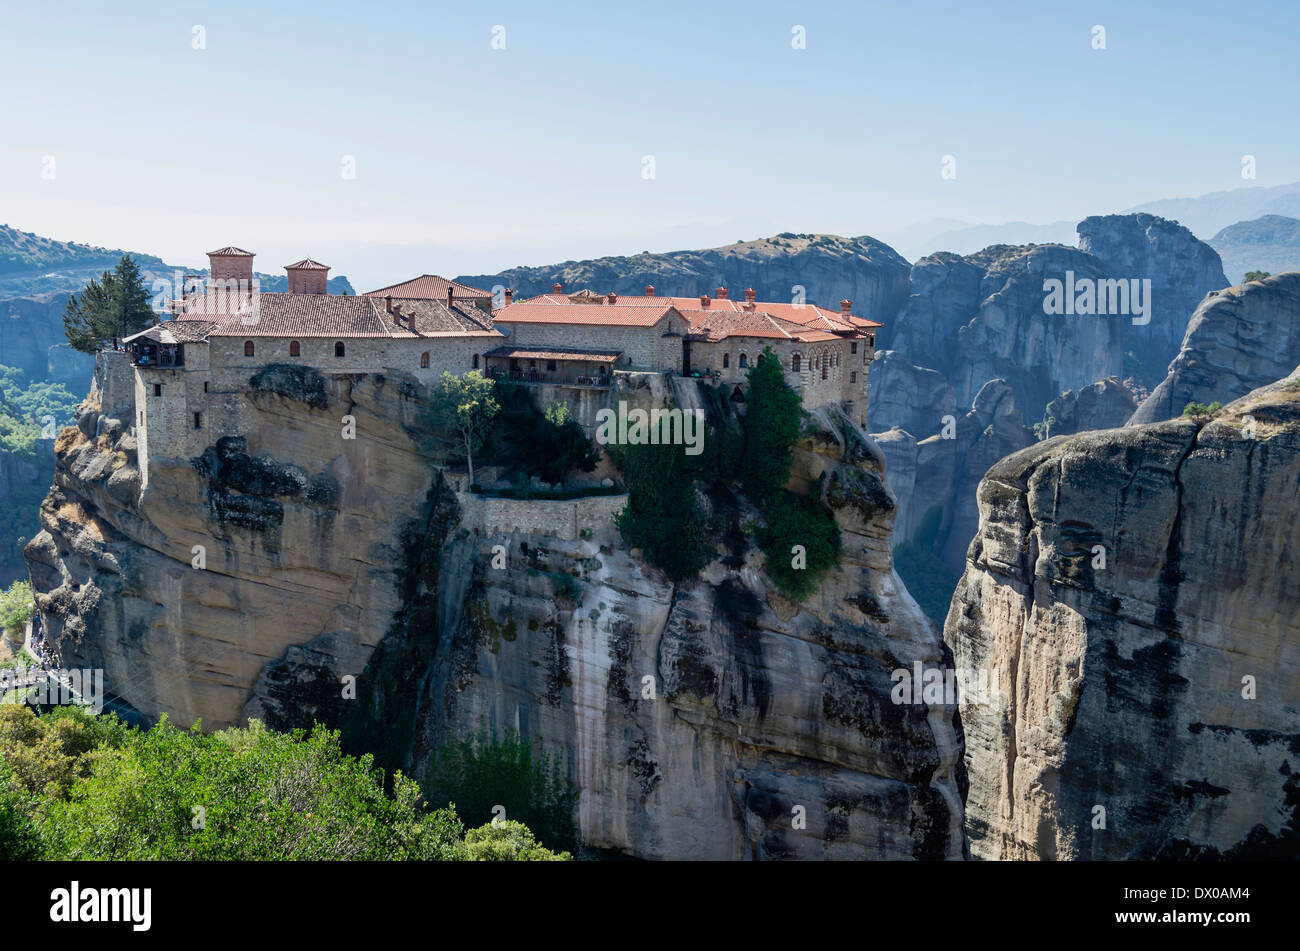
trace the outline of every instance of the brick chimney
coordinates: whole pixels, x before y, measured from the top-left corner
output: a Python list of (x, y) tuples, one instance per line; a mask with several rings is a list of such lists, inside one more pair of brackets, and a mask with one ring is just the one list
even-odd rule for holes
[(506, 305), (510, 305), (512, 303), (513, 293), (512, 289), (507, 288), (504, 292), (504, 300)]
[(700, 302), (701, 308), (707, 309), (710, 305), (711, 301), (709, 295), (700, 295)]
[(851, 314), (852, 300), (844, 299), (840, 301), (841, 315), (847, 317)]
[(750, 300), (745, 302), (742, 306), (745, 311), (752, 311), (756, 310), (756, 305), (754, 301)]
[(558, 282), (552, 284), (552, 294), (562, 294), (562, 284)]
[(728, 289), (725, 287), (718, 287), (716, 290), (716, 295), (719, 300), (726, 300), (728, 296)]
[(746, 288), (744, 292), (746, 301), (753, 302), (756, 298), (756, 291), (752, 288)]
[(385, 307), (386, 313), (392, 314), (393, 310), (392, 299), (391, 295), (389, 295), (384, 297), (385, 303)]
[(239, 281), (244, 288), (251, 288), (253, 271), (253, 253), (233, 246), (229, 246), (208, 253), (210, 281), (217, 282)]
[(651, 284), (645, 286), (645, 296), (650, 297), (655, 297), (655, 286)]
[(617, 294), (614, 292), (610, 292), (607, 296), (607, 302), (612, 305), (617, 302)]
[(452, 307), (453, 301), (453, 286), (449, 283), (447, 290), (446, 304), (449, 309)]
[(327, 282), (329, 267), (310, 259), (304, 259), (285, 267), (288, 277), (288, 292), (292, 294), (328, 294)]

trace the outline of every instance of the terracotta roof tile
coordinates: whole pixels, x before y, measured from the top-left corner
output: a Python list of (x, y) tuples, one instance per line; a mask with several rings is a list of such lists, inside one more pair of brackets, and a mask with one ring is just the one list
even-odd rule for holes
[(208, 256), (245, 256), (252, 257), (254, 253), (232, 246), (225, 247), (208, 253)]
[[(587, 289), (569, 294), (544, 294), (514, 303), (529, 305), (564, 305), (588, 301), (587, 306), (641, 307), (662, 305), (673, 306), (682, 311), (706, 309), (715, 312), (746, 313), (744, 300), (732, 298), (711, 298), (708, 308), (701, 308), (699, 297), (618, 295), (611, 305), (607, 295), (599, 295)], [(818, 329), (845, 333), (855, 330), (871, 329), (882, 325), (876, 322), (852, 315), (847, 319), (838, 311), (832, 311), (814, 304), (801, 304), (774, 302), (755, 302), (755, 309), (806, 326), (814, 326)]]
[(612, 363), (617, 361), (622, 351), (583, 350), (575, 349), (558, 349), (554, 348), (542, 350), (519, 347), (502, 346), (486, 352), (484, 357), (508, 357), (529, 359), (580, 360), (578, 361)]
[(368, 292), (361, 296), (374, 297), (391, 296), (395, 297), (446, 300), (448, 287), (453, 288), (453, 297), (484, 298), (492, 298), (492, 292), (456, 282), (436, 275), (426, 274), (419, 277), (391, 286)]
[(303, 259), (295, 263), (285, 266), (285, 270), (296, 269), (325, 270), (330, 270), (330, 267), (322, 264), (311, 259)]
[(668, 314), (678, 312), (670, 303), (654, 306), (628, 307), (565, 303), (540, 305), (521, 302), (496, 310), (493, 315), (495, 323), (536, 323), (650, 327), (655, 325)]

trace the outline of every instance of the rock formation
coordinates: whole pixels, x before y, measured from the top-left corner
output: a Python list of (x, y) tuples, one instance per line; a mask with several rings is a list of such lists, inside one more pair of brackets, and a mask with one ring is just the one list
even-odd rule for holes
[(952, 387), (939, 371), (916, 366), (900, 353), (889, 350), (877, 351), (868, 373), (868, 401), (871, 427), (876, 431), (883, 432), (896, 427), (922, 439), (941, 431), (946, 416), (955, 416), (957, 409), (956, 398)]
[(986, 698), (962, 698), (969, 784), (966, 809), (972, 856), (988, 859), (1300, 858), (1300, 714), (1300, 563), (1295, 554), (1294, 509), (1300, 493), (1300, 373), (1238, 399), (1210, 420), (1180, 420), (1049, 440), (1012, 455), (991, 468), (979, 487), (980, 525), (944, 628), (957, 668), (999, 673), (999, 689)]
[(1269, 214), (1247, 221), (1240, 221), (1223, 229), (1207, 242), (1220, 254), (1226, 274), (1233, 283), (1245, 281), (1245, 274), (1252, 271), (1261, 271), (1276, 274), (1300, 270), (1300, 220), (1282, 215)]
[(1189, 320), (1180, 350), (1168, 368), (1168, 374), (1132, 416), (1132, 423), (1147, 423), (1179, 416), (1189, 402), (1224, 404), (1280, 377), (1300, 361), (1300, 272), (1292, 272), (1216, 292), (1205, 297)]
[[(576, 826), (590, 848), (649, 858), (961, 858), (960, 740), (953, 703), (893, 703), (893, 670), (944, 667), (945, 647), (892, 570), (889, 542), (894, 510), (878, 449), (842, 415), (825, 416), (797, 448), (794, 485), (819, 493), (843, 531), (843, 562), (806, 603), (791, 603), (771, 588), (751, 536), (757, 512), (719, 483), (702, 500), (717, 556), (697, 581), (673, 585), (626, 548), (608, 518), (592, 530), (553, 516), (554, 502), (485, 500), (438, 476), (417, 449), (418, 386), (400, 374), (323, 377), (301, 366), (257, 372), (242, 399), (246, 431), (221, 437), (194, 459), (150, 458), (148, 486), (141, 492), (126, 373), (104, 357), (78, 426), (60, 435), (56, 482), (42, 509), (43, 531), (26, 549), (39, 607), (64, 665), (104, 667), (107, 691), (147, 721), (162, 713), (215, 728), (254, 715), (281, 729), (322, 721), (342, 726), (346, 742), (419, 776), (442, 741), (490, 728), (516, 730), (559, 760), (581, 791)], [(670, 391), (646, 386), (619, 389), (661, 405)], [(357, 439), (340, 438), (342, 415), (356, 417)], [(340, 688), (358, 674), (356, 700)]]
[(1133, 392), (1116, 378), (1110, 377), (1080, 389), (1078, 393), (1067, 391), (1047, 405), (1044, 423), (1046, 437), (1072, 434), (1083, 431), (1114, 428), (1123, 425), (1137, 408), (1138, 402)]

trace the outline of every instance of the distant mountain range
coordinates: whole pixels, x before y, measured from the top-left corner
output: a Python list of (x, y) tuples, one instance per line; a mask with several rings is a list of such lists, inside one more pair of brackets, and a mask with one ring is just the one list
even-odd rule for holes
[(1241, 283), (1247, 271), (1263, 271), (1275, 274), (1300, 270), (1300, 219), (1272, 214), (1249, 221), (1242, 221), (1224, 228), (1207, 242), (1219, 252), (1227, 276), (1235, 283)]
[[(1271, 187), (1247, 187), (1210, 193), (1197, 197), (1156, 200), (1126, 209), (1120, 213), (1148, 213), (1177, 221), (1198, 237), (1216, 247), (1213, 237), (1231, 225), (1270, 215), (1300, 218), (1300, 182)], [(1076, 246), (1075, 222), (1062, 220), (1045, 224), (1018, 222), (956, 226), (950, 221), (932, 221), (933, 231), (926, 235), (924, 225), (917, 225), (886, 236), (903, 256), (912, 261), (934, 252), (947, 251), (966, 255), (993, 244), (1013, 245), (1055, 243)], [(1230, 278), (1240, 278), (1225, 260), (1225, 268)]]

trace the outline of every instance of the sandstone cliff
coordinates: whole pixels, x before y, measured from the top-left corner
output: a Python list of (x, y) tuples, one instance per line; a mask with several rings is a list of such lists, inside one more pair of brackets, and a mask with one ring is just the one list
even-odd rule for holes
[[(517, 730), (558, 758), (581, 791), (576, 826), (588, 847), (648, 858), (961, 858), (960, 740), (954, 704), (893, 704), (891, 671), (942, 667), (946, 649), (893, 572), (888, 541), (895, 509), (872, 441), (843, 418), (825, 416), (797, 450), (796, 483), (833, 508), (844, 538), (844, 562), (806, 604), (791, 604), (773, 591), (749, 535), (758, 513), (720, 484), (704, 501), (717, 556), (698, 581), (674, 585), (626, 549), (608, 519), (594, 522), (598, 499), (576, 512), (573, 503), (487, 502), (438, 477), (417, 448), (418, 387), (399, 374), (325, 378), (297, 367), (258, 374), (242, 397), (246, 431), (221, 437), (194, 459), (151, 458), (148, 487), (141, 491), (126, 378), (104, 361), (77, 427), (60, 435), (55, 485), (42, 508), (43, 531), (26, 549), (38, 604), (64, 664), (103, 667), (109, 693), (148, 720), (162, 713), (215, 728), (254, 715), (281, 729), (322, 721), (342, 726), (351, 746), (420, 775), (439, 742), (489, 728)], [(670, 391), (632, 383), (641, 398), (663, 405)], [(357, 439), (341, 439), (340, 418), (356, 417)], [(204, 546), (206, 566), (194, 568), (194, 546)], [(339, 688), (356, 675), (356, 700)]]
[(999, 461), (979, 486), (980, 525), (944, 628), (958, 668), (1000, 672), (1000, 688), (987, 703), (966, 696), (960, 704), (970, 782), (965, 808), (972, 855), (985, 859), (1300, 858), (1300, 788), (1296, 771), (1300, 737), (1300, 565), (1296, 555), (1293, 514), (1300, 491), (1300, 379), (1299, 375), (1234, 401), (1211, 421), (1182, 420), (1049, 440)]
[(1168, 368), (1168, 374), (1131, 417), (1133, 423), (1147, 423), (1179, 416), (1188, 402), (1226, 403), (1276, 379), (1300, 362), (1300, 272), (1293, 272), (1212, 293), (1199, 304), (1188, 323), (1180, 350)]

